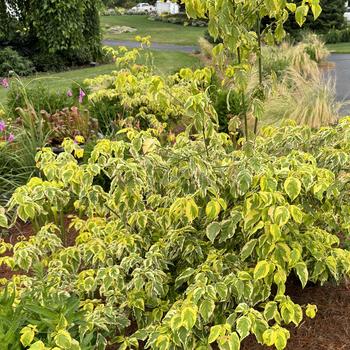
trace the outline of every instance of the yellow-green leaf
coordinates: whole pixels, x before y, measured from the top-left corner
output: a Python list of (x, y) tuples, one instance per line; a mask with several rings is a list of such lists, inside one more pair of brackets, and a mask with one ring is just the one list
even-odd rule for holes
[(220, 214), (221, 208), (220, 203), (216, 200), (212, 200), (207, 204), (206, 209), (206, 214), (209, 220), (214, 220)]
[(223, 326), (221, 325), (216, 325), (212, 327), (211, 326), (210, 333), (208, 339), (208, 343), (210, 344), (216, 341), (219, 336), (220, 336), (223, 329)]
[(254, 278), (255, 280), (259, 280), (264, 278), (269, 274), (270, 268), (270, 263), (265, 260), (263, 260), (258, 262), (254, 270)]
[(5, 209), (1, 207), (0, 208), (0, 227), (7, 228), (8, 226), (8, 221), (7, 217), (5, 213)]
[(199, 307), (199, 312), (205, 322), (208, 322), (210, 318), (214, 311), (215, 307), (215, 302), (211, 299), (204, 299), (201, 303)]
[(197, 309), (194, 307), (186, 307), (182, 310), (181, 315), (181, 322), (184, 327), (188, 330), (191, 330), (195, 324), (196, 323), (197, 313)]
[(288, 222), (290, 218), (290, 214), (287, 208), (283, 206), (279, 206), (275, 209), (274, 214), (274, 222), (281, 227), (282, 226), (283, 226)]
[(301, 282), (303, 289), (306, 285), (308, 280), (308, 270), (306, 264), (303, 262), (298, 262), (295, 267), (295, 270)]
[(217, 222), (214, 222), (208, 225), (206, 230), (206, 234), (210, 241), (213, 243), (215, 239), (219, 233), (221, 229), (221, 225)]
[(198, 217), (199, 211), (198, 207), (195, 202), (192, 198), (190, 198), (186, 200), (186, 202), (185, 211), (187, 219), (191, 222), (196, 218)]
[(228, 341), (229, 347), (230, 350), (239, 350), (240, 348), (240, 339), (237, 333), (235, 332), (233, 332), (230, 336)]
[(54, 339), (57, 346), (58, 346), (63, 349), (68, 350), (71, 348), (72, 343), (72, 339), (70, 335), (67, 331), (63, 330), (59, 330), (57, 334)]
[(32, 327), (26, 326), (28, 327), (24, 327), (21, 331), (21, 334), (20, 341), (24, 347), (26, 347), (30, 345), (34, 339), (35, 333), (34, 329)]
[(287, 194), (292, 201), (296, 199), (300, 193), (301, 191), (301, 184), (300, 180), (294, 177), (288, 177), (284, 183), (284, 189)]
[(252, 326), (252, 323), (249, 317), (245, 316), (241, 316), (241, 317), (237, 319), (236, 327), (237, 331), (239, 334), (241, 339), (243, 339), (249, 335), (251, 326)]
[(312, 304), (308, 304), (306, 310), (306, 316), (312, 319), (315, 318), (317, 311), (317, 306)]
[(293, 205), (292, 204), (289, 208), (290, 213), (293, 219), (296, 223), (301, 224), (303, 220), (303, 212), (297, 206)]

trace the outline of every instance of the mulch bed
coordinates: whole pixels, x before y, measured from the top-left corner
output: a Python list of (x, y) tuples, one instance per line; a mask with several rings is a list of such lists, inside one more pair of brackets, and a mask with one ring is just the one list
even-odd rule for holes
[[(287, 294), (291, 297), (293, 301), (302, 305), (311, 304), (316, 304), (318, 308), (318, 312), (316, 318), (312, 320), (305, 317), (302, 323), (299, 327), (288, 327), (291, 333), (291, 337), (288, 343), (287, 350), (350, 350), (350, 285), (344, 284), (340, 286), (336, 286), (329, 284), (323, 287), (319, 286), (309, 285), (303, 290), (297, 280), (292, 280), (287, 287)], [(14, 244), (19, 241), (28, 239), (33, 233), (31, 226), (28, 224), (17, 224), (11, 231), (9, 236), (4, 237), (5, 241)], [(258, 345), (254, 337), (249, 337), (242, 342), (241, 350), (266, 350), (271, 348)], [(5, 266), (0, 266), (0, 278), (11, 278), (14, 274), (10, 269)], [(76, 232), (71, 231), (67, 238), (66, 246), (73, 245), (76, 237)], [(66, 222), (67, 228), (69, 223), (69, 219), (67, 217)], [(109, 350), (116, 349), (112, 345)], [(17, 271), (16, 274), (21, 273)]]
[[(325, 286), (307, 286), (303, 291), (298, 282), (294, 282), (288, 286), (287, 293), (293, 301), (302, 305), (311, 304), (316, 304), (318, 308), (316, 318), (312, 320), (305, 317), (303, 321), (299, 327), (289, 327), (291, 337), (288, 342), (287, 350), (350, 350), (350, 290), (347, 285), (336, 286), (329, 284)], [(257, 344), (255, 338), (250, 337), (243, 342), (241, 350), (264, 350), (271, 349)]]
[[(34, 233), (32, 225), (28, 223), (24, 223), (19, 221), (16, 225), (11, 228), (9, 234), (3, 237), (1, 237), (4, 241), (13, 245), (21, 241), (28, 240)], [(70, 217), (65, 217), (65, 226), (67, 233), (65, 240), (63, 243), (66, 247), (75, 245), (75, 240), (77, 236), (77, 232), (73, 229), (69, 229), (69, 225), (71, 221)], [(7, 279), (11, 279), (14, 275), (18, 275), (25, 274), (25, 272), (19, 270), (13, 271), (3, 263), (0, 267), (0, 279), (6, 278)], [(12, 251), (4, 253), (0, 256), (12, 256)]]

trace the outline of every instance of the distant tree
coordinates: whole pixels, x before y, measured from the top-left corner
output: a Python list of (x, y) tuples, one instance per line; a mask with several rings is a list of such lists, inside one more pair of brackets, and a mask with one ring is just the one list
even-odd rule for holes
[[(322, 13), (315, 22), (312, 18), (311, 19), (312, 15), (309, 15), (302, 30), (310, 30), (314, 31), (318, 33), (325, 33), (333, 28), (340, 29), (344, 27), (346, 22), (345, 19), (344, 14), (346, 10), (346, 0), (321, 0), (320, 2), (322, 9)], [(294, 16), (290, 16), (284, 28), (294, 36), (297, 36), (298, 32), (300, 32), (300, 26), (296, 22)], [(301, 4), (301, 1), (296, 1), (292, 1), (297, 4)]]
[(26, 46), (29, 51), (34, 51), (40, 55), (53, 55), (63, 57), (69, 62), (82, 63), (95, 59), (100, 54), (101, 42), (99, 15), (99, 8), (101, 5), (101, 0), (25, 0), (0, 0), (0, 40), (8, 42), (14, 46)]

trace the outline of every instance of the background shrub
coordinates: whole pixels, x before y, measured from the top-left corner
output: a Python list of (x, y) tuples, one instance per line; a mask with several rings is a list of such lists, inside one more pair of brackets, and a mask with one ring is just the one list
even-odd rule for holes
[(0, 76), (8, 76), (10, 71), (14, 71), (17, 75), (24, 76), (31, 74), (34, 70), (33, 64), (30, 60), (26, 58), (21, 56), (18, 52), (14, 50), (9, 47), (5, 47), (7, 48), (0, 50)]
[(340, 30), (338, 29), (333, 28), (330, 30), (325, 34), (322, 37), (325, 42), (330, 44), (334, 43), (343, 42), (350, 42), (350, 28), (348, 27)]

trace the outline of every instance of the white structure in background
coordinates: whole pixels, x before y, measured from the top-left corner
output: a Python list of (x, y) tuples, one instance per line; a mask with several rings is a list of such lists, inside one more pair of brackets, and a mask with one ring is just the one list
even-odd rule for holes
[(350, 21), (350, 10), (349, 1), (346, 2), (346, 7), (345, 14), (344, 14), (346, 19), (348, 20), (346, 21)]
[(174, 14), (178, 14), (180, 11), (180, 6), (176, 3), (173, 2), (169, 0), (165, 1), (157, 1), (156, 6), (156, 11), (158, 15), (161, 15), (165, 13)]
[(152, 13), (156, 11), (156, 8), (148, 3), (140, 3), (133, 7), (129, 10), (126, 12), (133, 14), (145, 14)]

